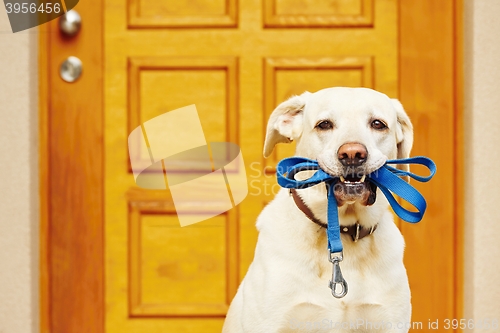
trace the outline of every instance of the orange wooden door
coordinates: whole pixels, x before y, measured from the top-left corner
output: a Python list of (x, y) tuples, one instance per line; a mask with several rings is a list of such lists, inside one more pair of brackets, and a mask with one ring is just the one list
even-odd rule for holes
[[(416, 61), (429, 35), (435, 36), (429, 54), (423, 52), (435, 75), (453, 76), (453, 51), (454, 7), (450, 5), (429, 5), (432, 1), (361, 0), (312, 1), (306, 0), (243, 1), (231, 0), (196, 1), (90, 0), (75, 7), (83, 16), (84, 28), (76, 39), (69, 40), (54, 33), (43, 38), (42, 66), (48, 70), (47, 103), (42, 105), (42, 144), (47, 148), (46, 173), (48, 181), (45, 185), (47, 209), (44, 213), (46, 228), (45, 301), (43, 326), (47, 332), (124, 332), (220, 332), (228, 306), (252, 259), (256, 240), (255, 219), (277, 190), (273, 168), (280, 159), (293, 154), (293, 145), (280, 145), (269, 159), (263, 159), (262, 152), (265, 124), (270, 113), (277, 104), (291, 95), (332, 86), (361, 86), (373, 88), (394, 97), (400, 96), (416, 127), (416, 153), (431, 156), (439, 164), (439, 174), (431, 187), (421, 187), (429, 202), (429, 213), (420, 227), (400, 224), (407, 241), (406, 263), (413, 293), (413, 319), (427, 324), (427, 319), (450, 318), (456, 315), (455, 234), (444, 231), (456, 226), (454, 149), (441, 153), (456, 137), (453, 84), (436, 84), (426, 67)], [(147, 119), (190, 104), (196, 104), (207, 141), (231, 141), (241, 146), (248, 177), (249, 195), (237, 208), (198, 224), (180, 228), (169, 191), (145, 190), (135, 186), (128, 159), (127, 135)], [(80, 56), (84, 63), (84, 76), (72, 85), (62, 82), (56, 73), (60, 61), (69, 54)], [(431, 50), (440, 47), (447, 49), (436, 57)], [(77, 303), (67, 302), (67, 294), (79, 299)], [(73, 94), (78, 97), (69, 104), (66, 97)], [(77, 193), (77, 199), (66, 201), (71, 193)], [(436, 188), (451, 188), (445, 195)], [(193, 211), (198, 210), (200, 203), (193, 202)], [(189, 124), (178, 130), (189, 131)], [(100, 5), (103, 14), (95, 14)], [(63, 224), (70, 218), (75, 224)]]

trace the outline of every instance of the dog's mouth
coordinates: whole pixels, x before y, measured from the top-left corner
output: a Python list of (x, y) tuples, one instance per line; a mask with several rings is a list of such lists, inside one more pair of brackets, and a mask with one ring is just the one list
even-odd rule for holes
[(324, 162), (321, 156), (318, 160), (319, 165), (325, 172), (338, 179), (338, 181), (332, 185), (334, 188), (334, 193), (338, 206), (342, 206), (345, 204), (351, 204), (358, 202), (365, 206), (369, 206), (375, 204), (376, 198), (377, 186), (368, 180), (369, 174), (379, 168), (378, 163), (371, 163), (370, 168), (365, 165), (358, 167), (341, 167)]
[(346, 203), (351, 204), (357, 201), (358, 202), (366, 206), (372, 205), (376, 199), (376, 191), (377, 187), (373, 183), (369, 182), (365, 174), (360, 175), (350, 174), (349, 175), (339, 176), (339, 181), (333, 185), (334, 187), (334, 193), (338, 206), (342, 206)]

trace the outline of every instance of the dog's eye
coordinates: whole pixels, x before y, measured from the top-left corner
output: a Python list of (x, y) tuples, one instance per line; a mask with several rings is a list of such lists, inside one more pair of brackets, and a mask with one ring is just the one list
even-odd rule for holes
[(319, 129), (322, 130), (329, 130), (333, 128), (333, 124), (332, 122), (328, 120), (325, 120), (320, 122), (315, 126)]
[(382, 130), (387, 128), (387, 126), (381, 121), (377, 119), (376, 119), (371, 122), (371, 127), (377, 130)]

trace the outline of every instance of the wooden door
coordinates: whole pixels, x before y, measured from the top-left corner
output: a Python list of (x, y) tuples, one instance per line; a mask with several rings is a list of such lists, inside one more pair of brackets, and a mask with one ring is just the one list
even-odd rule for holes
[[(447, 53), (425, 55), (432, 65), (446, 63), (443, 68), (433, 66), (434, 75), (444, 73), (450, 81), (455, 70), (453, 59), (454, 8), (451, 4), (438, 6), (429, 1), (363, 0), (310, 1), (306, 0), (200, 0), (194, 1), (90, 0), (77, 5), (85, 23), (79, 36), (71, 41), (54, 33), (43, 37), (41, 66), (48, 71), (47, 99), (42, 99), (42, 146), (47, 148), (47, 159), (42, 159), (42, 171), (49, 181), (41, 188), (47, 190), (42, 202), (45, 225), (42, 299), (45, 303), (42, 325), (46, 332), (69, 333), (220, 332), (228, 306), (252, 259), (257, 236), (255, 218), (277, 191), (273, 168), (280, 159), (293, 154), (293, 145), (280, 145), (268, 160), (262, 157), (265, 124), (270, 113), (277, 104), (291, 95), (333, 86), (361, 86), (373, 88), (396, 98), (400, 94), (416, 127), (416, 152), (434, 157), (440, 168), (434, 187), (422, 187), (431, 207), (423, 225), (409, 227), (400, 223), (408, 243), (406, 261), (413, 293), (413, 319), (427, 323), (427, 319), (452, 318), (457, 315), (456, 300), (455, 233), (432, 233), (433, 224), (441, 230), (456, 226), (455, 152), (452, 148), (444, 157), (439, 152), (456, 138), (454, 85), (440, 86), (424, 74), (430, 71), (414, 61), (429, 34), (437, 36), (431, 48), (446, 48)], [(248, 177), (249, 195), (237, 208), (198, 224), (180, 228), (169, 191), (143, 190), (134, 184), (128, 157), (127, 136), (135, 128), (153, 117), (190, 104), (196, 104), (207, 142), (230, 141), (241, 147)], [(79, 52), (84, 63), (84, 76), (72, 85), (62, 82), (56, 74), (60, 59), (72, 52)], [(424, 101), (430, 91), (419, 87), (439, 87), (429, 107)], [(72, 189), (86, 200), (65, 201)], [(77, 101), (68, 104), (61, 96), (77, 93)], [(436, 188), (451, 188), (445, 198)], [(79, 134), (89, 143), (75, 143)], [(75, 297), (79, 302), (67, 302), (67, 295)], [(56, 30), (55, 22), (50, 22), (49, 29)], [(102, 18), (95, 10), (102, 7)], [(82, 114), (82, 108), (94, 108)], [(69, 219), (76, 223), (60, 224)], [(449, 30), (439, 30), (440, 23)], [(429, 25), (416, 24), (423, 20)]]

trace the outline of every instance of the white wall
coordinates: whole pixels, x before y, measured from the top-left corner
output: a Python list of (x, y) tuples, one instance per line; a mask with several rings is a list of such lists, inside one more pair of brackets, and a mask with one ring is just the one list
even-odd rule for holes
[[(500, 0), (463, 0), (465, 8), (464, 19), (465, 36), (464, 40), (465, 76), (465, 111), (464, 115), (465, 139), (465, 301), (465, 318), (479, 320), (486, 318), (500, 320), (500, 156)], [(473, 332), (491, 332), (491, 330), (477, 329)]]
[(2, 3), (0, 10), (0, 186), (0, 333), (34, 333), (39, 331), (38, 316), (39, 311), (38, 302), (38, 180), (37, 142), (38, 138), (37, 109), (37, 30), (33, 29), (13, 34), (10, 28), (6, 12)]

